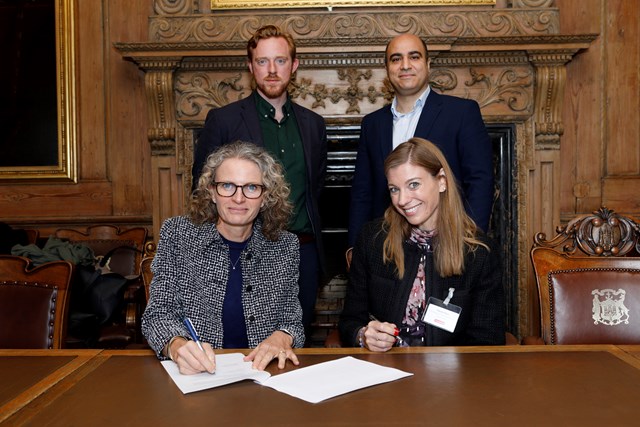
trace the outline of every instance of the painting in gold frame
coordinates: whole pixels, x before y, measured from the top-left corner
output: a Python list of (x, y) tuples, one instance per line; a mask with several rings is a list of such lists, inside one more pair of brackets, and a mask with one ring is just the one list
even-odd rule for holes
[[(49, 105), (48, 108), (55, 108), (57, 121), (57, 137), (53, 135), (41, 143), (53, 150), (57, 148), (51, 162), (44, 164), (33, 164), (29, 159), (25, 159), (0, 166), (0, 181), (54, 182), (77, 182), (76, 138), (77, 134), (76, 95), (75, 83), (76, 79), (75, 62), (75, 4), (76, 0), (54, 0), (55, 16), (55, 78), (56, 90), (55, 105)], [(29, 126), (39, 126), (39, 123), (29, 123)], [(55, 103), (52, 98), (51, 104)]]
[(282, 0), (211, 0), (211, 7), (212, 11), (219, 9), (257, 9), (280, 8), (326, 8), (330, 9), (336, 7), (373, 6), (421, 6), (444, 5), (450, 6), (467, 5), (491, 5), (495, 4), (495, 0), (290, 0), (286, 1)]

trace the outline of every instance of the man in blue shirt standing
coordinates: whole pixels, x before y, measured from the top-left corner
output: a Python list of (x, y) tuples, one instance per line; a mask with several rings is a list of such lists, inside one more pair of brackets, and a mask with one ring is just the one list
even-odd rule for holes
[(382, 216), (390, 201), (383, 165), (385, 158), (395, 147), (415, 136), (430, 140), (442, 150), (462, 191), (467, 211), (481, 229), (487, 232), (492, 209), (494, 183), (491, 141), (483, 121), (478, 104), (474, 101), (436, 93), (429, 85), (430, 61), (426, 44), (418, 37), (409, 33), (393, 38), (386, 47), (385, 61), (388, 78), (395, 91), (393, 103), (367, 115), (363, 118), (351, 195), (349, 226), (349, 245), (353, 246), (359, 231), (366, 222)]

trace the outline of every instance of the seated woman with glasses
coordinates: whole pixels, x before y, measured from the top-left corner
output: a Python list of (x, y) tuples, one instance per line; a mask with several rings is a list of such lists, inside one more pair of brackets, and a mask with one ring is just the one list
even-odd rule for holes
[(354, 247), (349, 282), (339, 326), (342, 341), (345, 345), (360, 346), (373, 351), (384, 352), (395, 346), (431, 346), (496, 345), (505, 343), (504, 296), (499, 252), (466, 213), (453, 174), (442, 153), (433, 143), (420, 138), (413, 138), (399, 146), (386, 158), (384, 166), (391, 202), (382, 219), (368, 223), (361, 232)]
[(252, 143), (236, 142), (221, 147), (209, 156), (192, 197), (188, 215), (167, 219), (161, 229), (157, 252), (152, 263), (153, 278), (150, 288), (150, 298), (143, 316), (142, 331), (159, 358), (169, 358), (176, 362), (182, 374), (215, 371), (215, 348), (254, 348), (244, 359), (252, 362), (255, 368), (263, 370), (273, 359), (277, 359), (279, 368), (284, 368), (288, 359), (297, 365), (299, 361), (292, 348), (303, 346), (305, 337), (302, 322), (302, 312), (298, 296), (299, 244), (296, 236), (286, 231), (292, 207), (288, 199), (290, 191), (281, 166), (262, 148)]

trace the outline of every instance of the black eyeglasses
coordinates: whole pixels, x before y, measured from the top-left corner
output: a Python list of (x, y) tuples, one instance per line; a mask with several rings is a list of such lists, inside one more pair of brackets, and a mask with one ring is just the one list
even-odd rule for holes
[(264, 190), (264, 185), (250, 183), (242, 185), (238, 185), (230, 182), (214, 182), (217, 194), (223, 197), (230, 197), (234, 196), (239, 188), (241, 189), (242, 193), (246, 198), (251, 199), (255, 199), (261, 196)]

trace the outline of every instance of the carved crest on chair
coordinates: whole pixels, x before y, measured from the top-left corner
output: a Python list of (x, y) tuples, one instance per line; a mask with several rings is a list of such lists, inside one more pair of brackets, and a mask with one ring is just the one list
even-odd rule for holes
[(622, 323), (629, 324), (629, 310), (624, 304), (626, 294), (625, 290), (621, 289), (616, 290), (610, 289), (605, 289), (601, 290), (595, 289), (591, 292), (593, 296), (593, 311), (592, 316), (594, 320), (594, 324), (602, 324), (612, 326), (618, 325)]
[(564, 226), (560, 226), (556, 229), (557, 235), (547, 242), (545, 233), (538, 233), (534, 238), (534, 246), (549, 247), (558, 247), (563, 245), (562, 251), (573, 255), (579, 249), (588, 256), (624, 256), (633, 250), (640, 253), (640, 226), (632, 219), (620, 215), (604, 207), (590, 214), (574, 219)]

